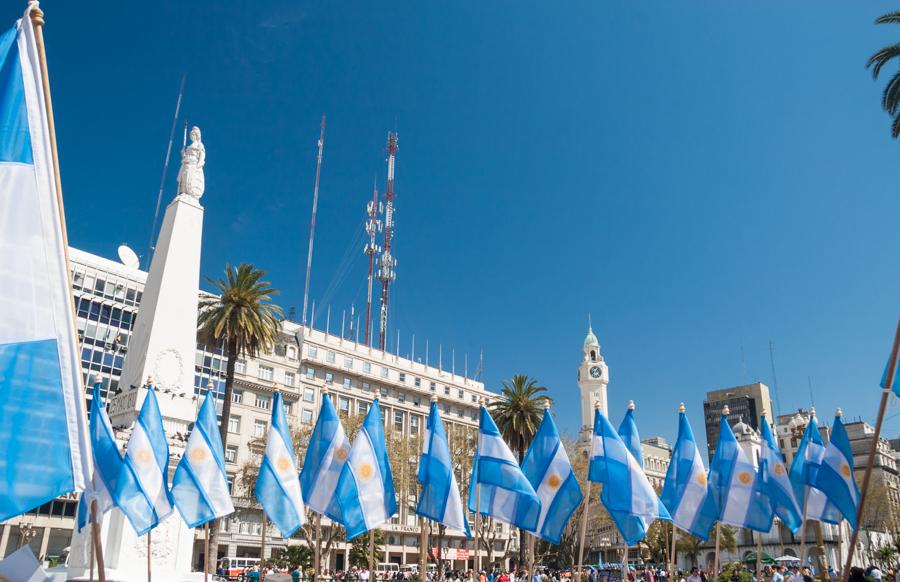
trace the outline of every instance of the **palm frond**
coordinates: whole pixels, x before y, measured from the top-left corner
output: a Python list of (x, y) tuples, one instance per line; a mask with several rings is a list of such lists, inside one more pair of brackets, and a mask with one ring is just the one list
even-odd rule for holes
[(900, 11), (895, 11), (883, 15), (877, 18), (875, 21), (876, 24), (900, 23)]
[(885, 65), (893, 59), (900, 56), (900, 43), (888, 46), (881, 49), (872, 55), (867, 61), (866, 68), (873, 68), (873, 78), (877, 79), (882, 68)]

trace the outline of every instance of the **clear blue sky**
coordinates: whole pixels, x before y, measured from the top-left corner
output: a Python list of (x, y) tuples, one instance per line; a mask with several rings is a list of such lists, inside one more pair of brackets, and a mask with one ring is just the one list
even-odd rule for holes
[[(702, 398), (707, 389), (771, 378), (768, 342), (774, 340), (782, 411), (809, 404), (808, 376), (824, 419), (840, 404), (848, 417), (874, 418), (879, 380), (900, 308), (898, 161), (900, 144), (889, 139), (889, 117), (879, 109), (880, 88), (863, 66), (874, 49), (900, 40), (900, 27), (873, 26), (874, 17), (898, 6), (887, 2), (478, 2), (158, 2), (109, 6), (46, 1), (46, 33), (71, 244), (111, 258), (122, 241), (145, 252), (180, 74), (188, 74), (183, 114), (202, 129), (207, 150), (203, 274), (219, 275), (226, 261), (250, 261), (268, 271), (285, 307), (301, 305), (319, 115), (329, 116), (311, 294), (320, 300), (328, 293), (336, 312), (365, 300), (365, 261), (356, 239), (375, 176), (383, 189), (385, 132), (398, 130), (396, 253), (399, 263), (392, 322), (400, 327), (404, 354), (414, 332), (419, 346), (455, 346), (458, 370), (467, 351), (471, 370), (482, 347), (489, 388), (519, 371), (536, 377), (552, 390), (564, 430), (579, 425), (575, 376), (589, 311), (611, 371), (609, 402), (616, 423), (633, 397), (642, 434), (674, 437), (678, 401), (685, 401), (696, 432), (702, 433)], [(900, 436), (900, 415), (886, 424), (886, 437)], [(165, 199), (173, 197), (176, 166), (170, 169)], [(10, 1), (7, 11), (10, 24), (22, 6)], [(344, 254), (354, 259), (338, 277)]]

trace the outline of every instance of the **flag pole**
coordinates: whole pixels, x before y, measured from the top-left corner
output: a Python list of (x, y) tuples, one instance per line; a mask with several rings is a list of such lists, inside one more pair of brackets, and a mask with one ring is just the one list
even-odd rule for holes
[[(478, 478), (477, 463), (475, 467), (476, 483), (476, 499), (475, 522), (476, 535), (475, 544), (475, 550), (476, 580), (480, 580), (481, 567), (480, 550), (480, 529), (481, 525), (480, 514), (480, 483)], [(477, 455), (480, 450), (480, 435), (481, 421), (479, 417), (479, 431), (477, 439), (476, 454), (476, 464), (477, 462)], [(483, 397), (479, 396), (478, 401), (479, 411), (483, 407), (484, 403)]]
[(898, 323), (886, 372), (886, 376), (882, 392), (876, 424), (869, 451), (860, 493), (857, 511), (857, 527), (852, 530), (851, 538), (847, 558), (842, 576), (844, 582), (848, 582), (850, 570), (858, 537), (859, 528), (861, 524), (873, 466), (889, 396), (892, 390), (896, 371), (898, 351), (900, 353), (900, 319)]
[[(93, 540), (92, 538), (89, 548), (89, 555), (90, 573), (89, 578), (90, 582), (94, 582), (94, 549)], [(93, 531), (94, 525), (92, 522), (91, 527)], [(91, 537), (93, 538), (93, 533)]]
[(151, 548), (152, 550), (151, 539), (151, 535), (152, 529), (147, 534), (147, 578), (148, 582), (151, 582), (152, 578), (151, 567), (151, 559), (152, 555)]
[(321, 514), (317, 514), (316, 518), (315, 533), (314, 560), (313, 582), (317, 582), (319, 578), (321, 561), (321, 521), (322, 517)]
[(210, 531), (209, 522), (205, 522), (205, 541), (204, 564), (204, 582), (208, 582), (209, 572), (209, 561), (210, 541), (209, 539), (210, 535)]
[(721, 523), (717, 521), (716, 524), (716, 538), (714, 558), (714, 569), (713, 576), (716, 581), (718, 579), (719, 567), (720, 537)]
[(591, 496), (591, 483), (588, 479), (586, 490), (585, 503), (580, 532), (580, 537), (578, 559), (576, 571), (578, 572), (579, 580), (580, 581), (583, 574), (583, 556), (587, 522)]
[(265, 556), (266, 546), (267, 524), (268, 520), (264, 510), (262, 516), (261, 538), (260, 551), (260, 574), (259, 581), (263, 582), (265, 578), (265, 568), (266, 560)]
[(533, 579), (535, 559), (535, 537), (533, 534), (529, 534), (528, 537), (529, 541), (527, 570), (529, 582)]
[[(98, 568), (98, 576), (100, 582), (106, 582), (105, 571), (105, 567), (100, 534), (100, 530), (101, 526), (97, 519), (97, 502), (94, 498), (91, 502), (91, 513), (92, 527), (91, 536), (92, 540), (91, 545)], [(93, 570), (93, 558), (91, 564)], [(90, 577), (93, 579), (93, 572)]]
[(627, 543), (623, 538), (623, 545), (622, 543), (623, 551), (623, 557), (622, 578), (622, 582), (626, 582), (628, 578), (628, 574), (630, 569), (629, 562), (629, 557), (628, 555), (629, 551), (629, 547)]
[(371, 530), (367, 533), (369, 534), (368, 547), (368, 558), (370, 578), (371, 582), (375, 582), (375, 569), (374, 565), (375, 541), (375, 530)]
[(419, 556), (419, 576), (420, 582), (426, 582), (427, 557), (426, 550), (428, 543), (428, 534), (426, 528), (426, 522), (424, 517), (420, 516), (419, 518), (420, 536), (419, 545), (420, 549)]
[[(801, 538), (800, 557), (801, 569), (805, 562), (807, 530), (807, 521), (809, 497), (809, 486), (804, 486), (804, 490), (805, 494), (803, 512), (801, 526)], [(815, 417), (814, 409), (811, 409), (811, 418)]]
[(755, 532), (757, 539), (757, 547), (756, 570), (756, 580), (761, 582), (762, 578), (761, 565), (762, 543), (762, 532)]
[(676, 535), (677, 531), (676, 527), (674, 523), (672, 523), (672, 533), (671, 552), (670, 567), (671, 571), (670, 578), (674, 581), (677, 575), (676, 554)]

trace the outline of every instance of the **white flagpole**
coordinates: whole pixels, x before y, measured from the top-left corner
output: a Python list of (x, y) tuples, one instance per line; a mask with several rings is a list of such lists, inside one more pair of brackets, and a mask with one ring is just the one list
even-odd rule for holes
[(588, 480), (587, 484), (584, 511), (582, 516), (582, 520), (580, 534), (580, 539), (578, 557), (578, 561), (576, 569), (580, 581), (583, 574), (583, 556), (587, 522), (591, 496), (591, 482)]
[(369, 567), (370, 581), (375, 582), (375, 561), (374, 563), (375, 557), (374, 558), (375, 551), (375, 530), (369, 530), (368, 557)]
[(147, 578), (148, 582), (152, 582), (151, 564), (152, 552), (151, 535), (152, 529), (147, 534)]
[(674, 582), (677, 575), (677, 565), (676, 561), (677, 557), (676, 553), (676, 549), (677, 537), (676, 539), (677, 531), (676, 526), (672, 522), (672, 534), (671, 551), (670, 568), (671, 572), (670, 576), (672, 581)]
[(716, 538), (714, 560), (714, 570), (713, 575), (714, 579), (718, 580), (719, 566), (719, 561), (721, 524), (720, 522), (716, 522)]

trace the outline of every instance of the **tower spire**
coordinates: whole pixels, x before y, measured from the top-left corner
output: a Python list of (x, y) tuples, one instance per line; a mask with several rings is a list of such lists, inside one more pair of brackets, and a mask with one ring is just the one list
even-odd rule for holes
[(389, 297), (389, 286), (396, 278), (395, 268), (397, 262), (391, 254), (391, 246), (393, 235), (393, 215), (395, 155), (397, 150), (397, 134), (393, 132), (388, 132), (388, 157), (387, 189), (385, 199), (384, 232), (384, 248), (380, 258), (380, 266), (378, 272), (378, 277), (381, 282), (380, 329), (379, 348), (385, 351), (387, 330)]

